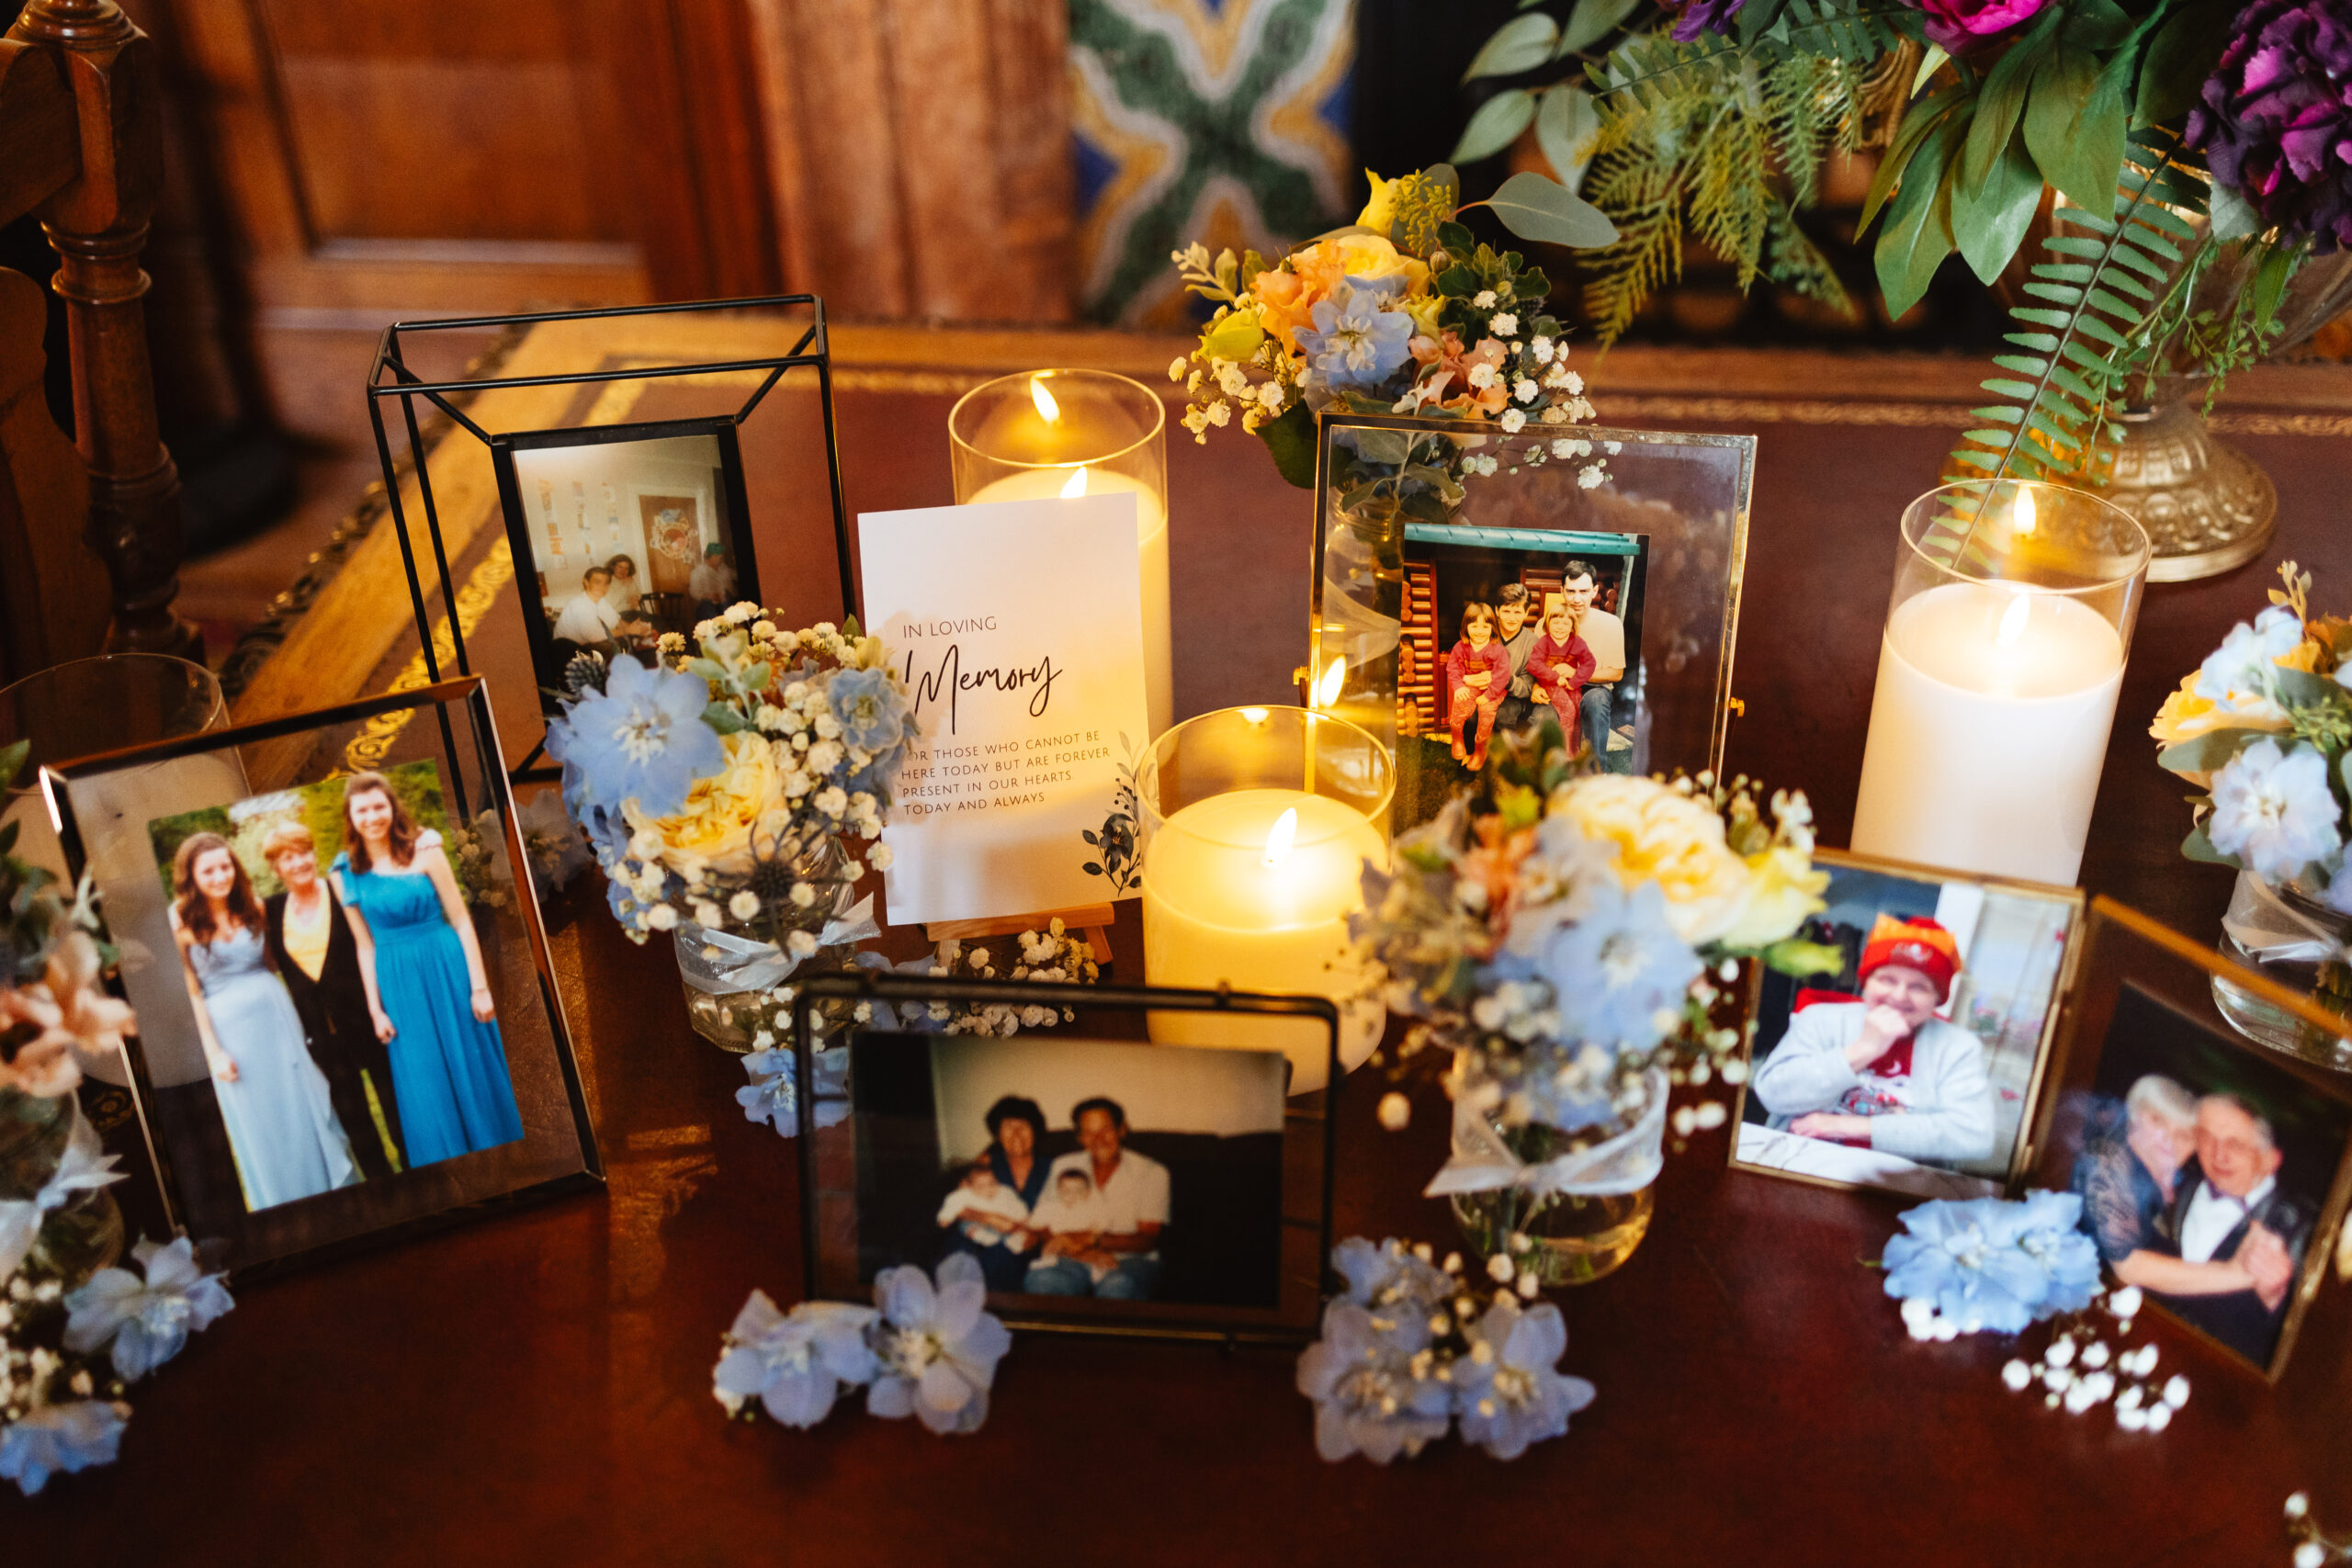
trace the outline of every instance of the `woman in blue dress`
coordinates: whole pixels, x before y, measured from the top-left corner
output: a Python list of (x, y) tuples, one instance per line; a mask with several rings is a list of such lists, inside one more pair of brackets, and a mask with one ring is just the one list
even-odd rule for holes
[(206, 831), (183, 841), (174, 861), (173, 927), (198, 1031), (249, 1210), (261, 1210), (356, 1182), (359, 1178), (324, 1077), (309, 1054), (301, 1021), (282, 979), (268, 966), (263, 908), (245, 869), (223, 837)]
[(379, 1037), (386, 1042), (412, 1168), (519, 1140), (524, 1132), (495, 1017), (493, 998), (475, 931), (437, 831), (420, 831), (382, 775), (365, 772), (348, 779), (344, 794), (345, 851), (333, 862), (338, 890), (359, 948), (361, 974)]
[[(991, 1104), (984, 1118), (991, 1141), (982, 1156), (1001, 1188), (1016, 1195), (1025, 1208), (1034, 1211), (1045, 1189), (1050, 1163), (1039, 1151), (1046, 1128), (1043, 1111), (1034, 1100), (1007, 1094)], [(948, 1249), (969, 1253), (979, 1261), (988, 1289), (997, 1292), (1023, 1292), (1026, 1272), (1042, 1235), (1021, 1226), (999, 1227), (1004, 1231), (1003, 1239), (985, 1246), (956, 1230), (949, 1235)]]

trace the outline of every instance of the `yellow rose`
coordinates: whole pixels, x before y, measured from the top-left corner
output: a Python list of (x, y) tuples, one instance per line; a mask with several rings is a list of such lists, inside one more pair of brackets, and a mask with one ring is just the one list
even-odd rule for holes
[(1628, 890), (1654, 881), (1665, 895), (1668, 922), (1683, 940), (1697, 945), (1720, 940), (1740, 919), (1748, 899), (1751, 879), (1747, 864), (1726, 845), (1723, 819), (1712, 808), (1650, 778), (1600, 774), (1566, 784), (1553, 799), (1548, 815), (1567, 817), (1589, 838), (1616, 845), (1618, 875)]
[(2233, 694), (2237, 706), (2226, 711), (2194, 690), (2200, 675), (2192, 671), (2167, 697), (2150, 728), (2150, 735), (2163, 745), (2175, 745), (2217, 729), (2236, 728), (2280, 732), (2291, 727), (2288, 716), (2266, 698)]
[(1721, 939), (1727, 946), (1748, 951), (1758, 950), (1793, 935), (1804, 919), (1826, 908), (1822, 896), (1829, 882), (1828, 872), (1813, 869), (1809, 856), (1791, 845), (1770, 847), (1746, 860), (1750, 887), (1738, 917)]
[(660, 840), (662, 863), (684, 876), (699, 869), (722, 875), (741, 875), (752, 869), (754, 831), (779, 828), (789, 814), (783, 783), (786, 770), (776, 744), (748, 729), (723, 738), (729, 765), (721, 773), (694, 784), (680, 812), (658, 818), (639, 810), (633, 798), (624, 803), (623, 810), (633, 831), (650, 831)]
[(1385, 236), (1390, 232), (1396, 214), (1398, 181), (1381, 177), (1368, 168), (1364, 171), (1370, 186), (1370, 199), (1356, 220), (1358, 225)]

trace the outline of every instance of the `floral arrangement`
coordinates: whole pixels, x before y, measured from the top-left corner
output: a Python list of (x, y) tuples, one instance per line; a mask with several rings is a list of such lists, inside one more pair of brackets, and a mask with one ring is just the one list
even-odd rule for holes
[[(2316, 934), (2293, 900), (2352, 917), (2352, 874), (2346, 870), (2349, 800), (2343, 761), (2352, 744), (2352, 618), (2313, 615), (2308, 600), (2313, 579), (2290, 561), (2279, 568), (2284, 588), (2269, 590), (2270, 605), (2250, 624), (2240, 623), (2166, 700), (2151, 728), (2160, 765), (2188, 779), (2204, 793), (2190, 797), (2196, 822), (2183, 847), (2188, 858), (2236, 866), (2269, 894), (2267, 921), (2291, 945)], [(2352, 1006), (2352, 975), (2339, 956), (2321, 964), (2319, 996), (2338, 1011)]]
[(2303, 257), (2352, 241), (2352, 13), (2343, 0), (2257, 0), (2242, 7), (2165, 0), (1690, 0), (1654, 10), (1609, 0), (1575, 0), (1564, 18), (1525, 7), (1492, 35), (1470, 73), (1500, 87), (1479, 105), (1453, 156), (1462, 162), (1494, 155), (1527, 133), (1559, 176), (1612, 220), (1618, 237), (1582, 258), (1585, 310), (1604, 346), (1627, 329), (1652, 291), (1679, 276), (1686, 236), (1734, 262), (1742, 288), (1760, 275), (1850, 317), (1857, 307), (1800, 219), (1820, 201), (1829, 158), (1880, 152), (1861, 223), (1878, 223), (1873, 268), (1888, 320), (1910, 310), (1953, 252), (1988, 285), (2010, 266), (2054, 191), (2067, 210), (2031, 273), (1981, 421), (1953, 459), (1993, 478), (2096, 475), (2129, 389), (2176, 368), (2222, 376), (2269, 349), (2287, 282)]
[[(53, 874), (14, 855), (17, 826), (0, 828), (0, 1475), (28, 1495), (41, 1491), (52, 1475), (114, 1461), (129, 1416), (126, 1387), (178, 1353), (190, 1331), (206, 1328), (233, 1304), (218, 1277), (201, 1272), (185, 1238), (164, 1247), (143, 1240), (132, 1252), (141, 1271), (107, 1266), (120, 1240), (120, 1219), (106, 1189), (122, 1178), (75, 1101), (83, 1057), (119, 1053), (136, 1024), (129, 1007), (103, 991), (99, 976), (115, 963), (86, 880), (69, 903)], [(0, 750), (0, 792), (13, 781), (28, 750), (23, 742)]]
[[(634, 941), (688, 924), (742, 931), (798, 959), (817, 952), (821, 927), (865, 866), (888, 867), (888, 849), (875, 843), (915, 726), (907, 694), (880, 642), (850, 625), (787, 632), (758, 606), (744, 602), (698, 626), (692, 654), (680, 633), (663, 634), (661, 658), (650, 668), (630, 656), (579, 655), (567, 671), (561, 715), (548, 725), (548, 753), (562, 765), (562, 798), (608, 878), (611, 908)], [(845, 849), (852, 837), (865, 843), (863, 864)]]
[[(1774, 794), (1766, 811), (1751, 781), (1607, 775), (1565, 752), (1555, 719), (1517, 736), (1497, 735), (1481, 785), (1396, 841), (1393, 874), (1365, 873), (1366, 912), (1355, 919), (1356, 949), (1394, 1010), (1413, 1017), (1397, 1067), (1442, 1054), (1444, 1088), (1456, 1104), (1454, 1158), (1430, 1189), (1432, 1194), (1517, 1187), (1534, 1200), (1515, 1230), (1572, 1179), (1589, 1147), (1648, 1114), (1663, 1123), (1667, 1084), (1744, 1077), (1740, 1029), (1714, 1025), (1712, 1013), (1741, 961), (1755, 958), (1796, 975), (1835, 967), (1836, 957), (1793, 937), (1804, 918), (1819, 909), (1827, 874), (1812, 868), (1810, 812), (1802, 794)], [(1401, 1097), (1382, 1110), (1393, 1126), (1406, 1108)], [(1514, 1244), (1513, 1262), (1528, 1267), (1524, 1247)]]
[(2325, 1534), (2312, 1515), (2309, 1495), (2299, 1491), (2286, 1498), (2283, 1516), (2290, 1534), (2297, 1543), (2290, 1559), (2293, 1568), (2324, 1568), (2330, 1563), (2352, 1562), (2352, 1540), (2337, 1540)]
[[(1304, 489), (1315, 483), (1316, 416), (1327, 412), (1453, 418), (1510, 434), (1549, 427), (1564, 434), (1523, 460), (1586, 458), (1579, 482), (1600, 484), (1606, 469), (1566, 430), (1594, 417), (1580, 375), (1570, 368), (1562, 322), (1542, 310), (1551, 284), (1516, 251), (1495, 252), (1455, 220), (1471, 207), (1488, 207), (1519, 236), (1571, 244), (1605, 243), (1615, 232), (1597, 212), (1557, 184), (1533, 174), (1516, 175), (1487, 201), (1461, 205), (1455, 172), (1443, 164), (1388, 180), (1373, 177), (1373, 197), (1352, 227), (1321, 238), (1275, 261), (1194, 245), (1171, 254), (1189, 289), (1216, 307), (1195, 350), (1170, 367), (1193, 400), (1182, 421), (1196, 438), (1236, 421), (1266, 442), (1286, 480)], [(1473, 457), (1470, 471), (1492, 471), (1493, 457)]]
[(978, 1262), (960, 1252), (942, 1260), (934, 1279), (911, 1265), (883, 1269), (875, 1279), (875, 1305), (806, 1301), (784, 1314), (765, 1293), (754, 1290), (728, 1332), (713, 1377), (715, 1396), (730, 1416), (752, 1420), (755, 1405), (784, 1425), (805, 1429), (826, 1418), (843, 1391), (864, 1386), (867, 1413), (890, 1419), (913, 1415), (930, 1430), (944, 1435), (977, 1431), (986, 1419), (997, 1364), (1011, 1347), (1011, 1336), (999, 1318), (984, 1310), (986, 1292)]
[(1566, 1329), (1555, 1305), (1526, 1303), (1539, 1289), (1535, 1276), (1518, 1273), (1508, 1255), (1488, 1259), (1490, 1290), (1466, 1278), (1458, 1254), (1436, 1263), (1431, 1247), (1353, 1237), (1335, 1247), (1330, 1262), (1348, 1288), (1326, 1304), (1319, 1338), (1298, 1360), (1297, 1387), (1315, 1404), (1317, 1448), (1324, 1461), (1337, 1462), (1357, 1453), (1384, 1466), (1401, 1454), (1409, 1458), (1458, 1426), (1464, 1440), (1500, 1460), (1514, 1460), (1534, 1443), (1565, 1435), (1571, 1416), (1593, 1403), (1593, 1384), (1556, 1371), (1566, 1346)]
[(1996, 1199), (1931, 1201), (1902, 1214), (1903, 1232), (1889, 1240), (1883, 1257), (1885, 1293), (1901, 1301), (1905, 1330), (1914, 1340), (1948, 1342), (1966, 1333), (2019, 1333), (2035, 1322), (2056, 1319), (2048, 1343), (2036, 1359), (2014, 1357), (2001, 1369), (2002, 1382), (2014, 1393), (2041, 1387), (2045, 1404), (2076, 1416), (2109, 1404), (2119, 1427), (2127, 1431), (2162, 1431), (2189, 1398), (2189, 1381), (2176, 1373), (2160, 1385), (2154, 1381), (2160, 1353), (2154, 1342), (2120, 1349), (2144, 1302), (2137, 1286), (2102, 1291), (2097, 1247), (2080, 1229), (2081, 1200), (2075, 1193), (2035, 1190), (2015, 1202)]

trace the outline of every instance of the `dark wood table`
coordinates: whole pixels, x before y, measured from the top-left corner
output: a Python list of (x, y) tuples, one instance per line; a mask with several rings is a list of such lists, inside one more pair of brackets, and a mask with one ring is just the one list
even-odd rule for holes
[[(2328, 1346), (2304, 1350), (2275, 1393), (2158, 1326), (2165, 1356), (2198, 1385), (2183, 1416), (2161, 1438), (2120, 1433), (2105, 1413), (2072, 1419), (2001, 1387), (2002, 1338), (1914, 1345), (1871, 1269), (1902, 1203), (1725, 1171), (1726, 1132), (1701, 1135), (1669, 1162), (1651, 1236), (1619, 1274), (1557, 1297), (1571, 1328), (1566, 1365), (1600, 1391), (1567, 1437), (1503, 1465), (1452, 1441), (1394, 1469), (1319, 1461), (1288, 1351), (1024, 1337), (1002, 1364), (986, 1428), (954, 1439), (845, 1408), (813, 1433), (727, 1423), (708, 1393), (720, 1334), (753, 1286), (791, 1301), (799, 1280), (794, 1147), (735, 1106), (741, 1067), (688, 1032), (668, 949), (631, 947), (605, 916), (593, 874), (550, 911), (559, 964), (610, 1176), (609, 1192), (522, 1211), (245, 1289), (233, 1314), (145, 1384), (118, 1466), (0, 1501), (5, 1562), (1028, 1562), (1062, 1557), (1137, 1563), (1494, 1561), (1681, 1563), (2227, 1564), (2284, 1562), (2280, 1500), (2308, 1486), (2324, 1516), (2352, 1522), (2352, 1449), (2339, 1429), (2351, 1367)], [(1842, 842), (1850, 814), (1901, 506), (1933, 479), (1951, 426), (1751, 403), (1689, 408), (1644, 399), (1637, 421), (1761, 434), (1731, 765), (1812, 792), (1826, 842)], [(2351, 443), (2340, 434), (2244, 437), (2278, 482), (2285, 525), (2271, 558), (2218, 581), (2152, 591), (2135, 641), (2084, 880), (2204, 940), (2215, 929), (2229, 875), (2177, 858), (2186, 811), (2142, 731), (2164, 694), (2233, 621), (2257, 611), (2273, 561), (2291, 554), (2317, 571), (2324, 604), (2352, 604), (2352, 536), (2339, 523)], [(1309, 507), (1245, 437), (1202, 447), (1170, 443), (1179, 710), (1281, 698), (1303, 648)], [(1450, 1241), (1447, 1213), (1418, 1191), (1442, 1157), (1442, 1104), (1426, 1097), (1408, 1133), (1382, 1134), (1359, 1092), (1345, 1111), (1339, 1232)], [(844, 393), (842, 434), (854, 508), (944, 502), (945, 392)], [(1133, 910), (1114, 933), (1121, 971), (1140, 970)]]

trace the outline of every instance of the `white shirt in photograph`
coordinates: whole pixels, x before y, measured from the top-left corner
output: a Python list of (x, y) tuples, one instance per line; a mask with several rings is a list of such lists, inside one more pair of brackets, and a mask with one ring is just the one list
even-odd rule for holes
[(731, 567), (723, 561), (706, 558), (691, 570), (688, 586), (689, 593), (695, 599), (726, 605), (733, 594), (735, 575)]
[[(1029, 1211), (1017, 1192), (999, 1183), (991, 1192), (982, 1193), (960, 1184), (949, 1191), (938, 1211), (937, 1223), (944, 1227), (949, 1225), (968, 1212), (975, 1212), (1018, 1224), (1030, 1218)], [(1004, 1230), (975, 1223), (966, 1234), (978, 1244), (989, 1247), (1003, 1239)]]
[(556, 622), (552, 634), (555, 638), (585, 645), (605, 642), (612, 639), (620, 615), (609, 604), (593, 599), (583, 591), (578, 593), (568, 603)]
[[(1166, 1168), (1155, 1160), (1125, 1147), (1108, 1180), (1096, 1181), (1091, 1154), (1082, 1148), (1057, 1158), (1049, 1173), (1046, 1194), (1039, 1205), (1039, 1213), (1053, 1197), (1055, 1182), (1065, 1169), (1077, 1169), (1094, 1182), (1095, 1201), (1099, 1207), (1098, 1227), (1109, 1234), (1127, 1235), (1138, 1232), (1146, 1223), (1165, 1226), (1170, 1217), (1170, 1178)], [(1156, 1251), (1134, 1256), (1157, 1256)]]
[(2260, 1205), (2276, 1188), (2275, 1177), (2265, 1177), (2242, 1201), (2218, 1191), (2209, 1181), (2201, 1180), (2181, 1222), (2180, 1256), (2186, 1262), (2201, 1263), (2211, 1261), (2220, 1247), (2254, 1207)]

